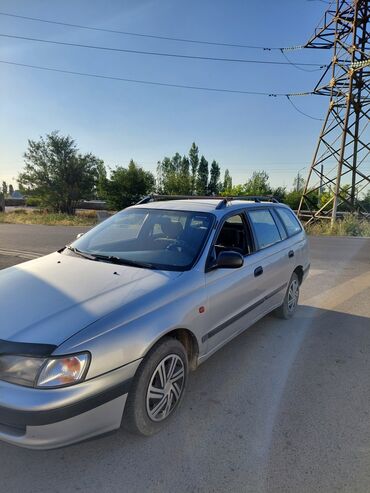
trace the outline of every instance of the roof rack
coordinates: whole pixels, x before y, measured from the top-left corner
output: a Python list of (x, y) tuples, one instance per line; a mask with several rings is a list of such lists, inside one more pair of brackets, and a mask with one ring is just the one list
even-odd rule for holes
[(245, 200), (257, 202), (268, 202), (279, 203), (279, 200), (273, 196), (272, 195), (268, 195), (268, 196), (231, 196), (225, 197), (229, 200)]
[(228, 196), (224, 197), (220, 196), (211, 196), (189, 195), (168, 195), (152, 194), (145, 197), (139, 201), (136, 205), (146, 204), (146, 203), (159, 201), (172, 200), (196, 200), (200, 199), (209, 200), (218, 200), (219, 202), (216, 207), (216, 209), (221, 209), (227, 206), (228, 203), (233, 200), (238, 200), (253, 201), (257, 203), (264, 202), (269, 202), (280, 203), (275, 197), (271, 196)]

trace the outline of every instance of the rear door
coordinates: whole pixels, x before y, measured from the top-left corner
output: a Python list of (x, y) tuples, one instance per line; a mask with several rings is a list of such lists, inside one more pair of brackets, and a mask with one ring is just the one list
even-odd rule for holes
[(307, 240), (302, 226), (292, 210), (287, 207), (280, 206), (278, 207), (274, 207), (274, 211), (286, 230), (289, 239), (286, 243), (289, 245), (288, 249), (288, 253), (290, 264), (290, 272), (293, 272), (296, 266), (301, 266), (305, 269), (307, 269), (309, 265)]
[(272, 209), (268, 207), (260, 207), (246, 211), (255, 240), (257, 251), (254, 253), (255, 261), (259, 270), (258, 282), (260, 291), (263, 292), (264, 301), (260, 307), (261, 314), (267, 313), (282, 303), (291, 274), (290, 270), (289, 247), (289, 242), (286, 231)]

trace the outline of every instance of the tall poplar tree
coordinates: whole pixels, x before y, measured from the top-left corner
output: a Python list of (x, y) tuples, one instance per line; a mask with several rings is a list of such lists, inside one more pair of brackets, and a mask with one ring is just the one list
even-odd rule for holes
[(219, 195), (221, 186), (220, 181), (220, 167), (218, 163), (214, 160), (213, 160), (211, 164), (210, 174), (210, 178), (208, 186), (208, 193), (211, 195)]
[(197, 178), (196, 183), (196, 191), (198, 195), (205, 195), (207, 194), (208, 182), (209, 173), (208, 166), (208, 162), (202, 154), (198, 168)]
[(191, 170), (191, 193), (195, 192), (196, 186), (196, 180), (199, 163), (199, 150), (197, 145), (193, 142), (191, 147), (189, 151), (189, 159)]

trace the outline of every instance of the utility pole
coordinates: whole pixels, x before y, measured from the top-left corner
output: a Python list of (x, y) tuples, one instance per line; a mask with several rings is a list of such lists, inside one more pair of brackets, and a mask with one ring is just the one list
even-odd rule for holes
[(301, 178), (300, 172), (305, 169), (307, 168), (305, 167), (303, 167), (297, 171), (296, 186), (296, 190), (298, 193), (301, 189), (301, 184), (300, 186)]
[[(320, 79), (314, 90), (314, 94), (329, 96), (329, 106), (318, 140), (298, 211), (299, 216), (310, 222), (320, 219), (331, 218), (332, 225), (336, 221), (338, 208), (343, 202), (349, 210), (361, 214), (366, 211), (358, 202), (358, 194), (370, 184), (370, 175), (363, 171), (363, 165), (370, 153), (370, 129), (369, 125), (370, 111), (370, 0), (336, 0), (335, 4), (326, 11), (322, 26), (316, 29), (315, 33), (304, 47), (314, 49), (332, 49), (332, 61)], [(323, 187), (327, 187), (331, 193), (325, 203), (317, 204), (316, 196), (322, 192)]]

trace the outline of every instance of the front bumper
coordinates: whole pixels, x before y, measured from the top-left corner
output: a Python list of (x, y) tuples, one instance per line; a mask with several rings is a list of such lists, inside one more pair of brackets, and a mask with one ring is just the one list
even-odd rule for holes
[(120, 427), (125, 404), (132, 379), (141, 361), (141, 359), (105, 374), (73, 386), (56, 389), (37, 389), (24, 387), (0, 381), (0, 439), (9, 443), (33, 449), (51, 449), (71, 444), (104, 433), (111, 431)]

